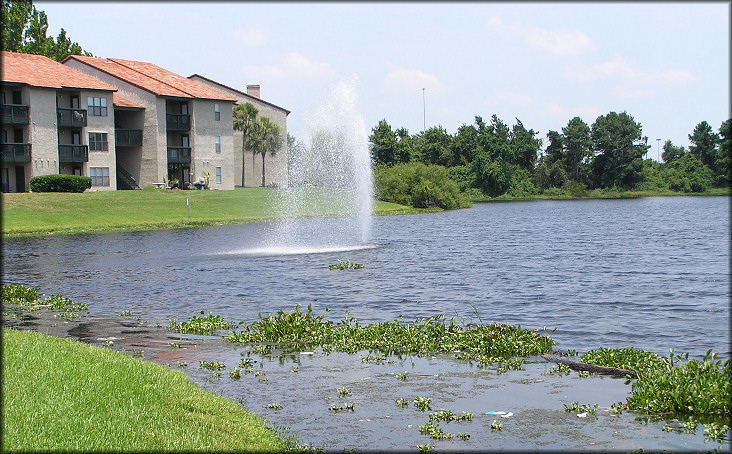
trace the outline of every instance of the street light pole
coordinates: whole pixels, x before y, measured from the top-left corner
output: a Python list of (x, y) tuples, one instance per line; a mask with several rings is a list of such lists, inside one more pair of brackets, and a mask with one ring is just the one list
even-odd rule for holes
[(658, 161), (661, 162), (660, 147), (660, 143), (661, 139), (659, 138), (657, 138), (658, 150), (657, 148), (658, 156)]
[(423, 88), (423, 133), (426, 129), (426, 116), (425, 97), (425, 88)]

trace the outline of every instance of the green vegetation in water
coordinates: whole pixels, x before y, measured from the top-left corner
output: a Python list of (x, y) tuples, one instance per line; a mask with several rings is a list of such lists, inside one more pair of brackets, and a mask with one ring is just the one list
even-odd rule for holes
[(339, 259), (337, 264), (329, 265), (329, 270), (352, 270), (365, 268), (363, 264), (355, 263), (350, 260), (343, 261)]
[(46, 297), (43, 295), (39, 296), (37, 289), (30, 288), (22, 285), (14, 285), (3, 285), (2, 290), (2, 301), (4, 305), (12, 305), (21, 306), (32, 312), (43, 309), (63, 311), (59, 316), (67, 318), (79, 318), (79, 311), (88, 311), (88, 306), (83, 303), (75, 303), (69, 298), (59, 295), (53, 295)]
[(447, 353), (453, 354), (459, 359), (476, 361), (482, 365), (505, 362), (515, 356), (532, 356), (548, 352), (554, 343), (552, 339), (534, 330), (500, 324), (469, 324), (462, 326), (457, 324), (454, 317), (447, 322), (444, 316), (436, 316), (407, 323), (398, 320), (361, 326), (355, 318), (349, 317), (347, 311), (344, 319), (337, 324), (320, 316), (313, 315), (311, 306), (303, 313), (298, 305), (291, 312), (278, 311), (276, 315), (271, 314), (245, 326), (241, 332), (231, 332), (225, 337), (228, 341), (235, 342), (286, 346), (294, 351), (319, 346), (326, 354), (333, 351), (352, 353), (362, 350), (384, 354), (424, 354)]
[(583, 361), (602, 366), (634, 370), (637, 374), (637, 379), (632, 385), (632, 393), (627, 399), (627, 408), (654, 414), (676, 414), (729, 416), (732, 411), (732, 364), (729, 359), (723, 362), (717, 359), (717, 354), (709, 350), (701, 361), (695, 359), (689, 360), (688, 353), (675, 356), (672, 348), (668, 358), (660, 357), (654, 353), (631, 349), (601, 349), (589, 352), (581, 357)]
[(199, 451), (280, 452), (287, 448), (287, 443), (265, 427), (263, 420), (249, 413), (233, 402), (200, 389), (183, 373), (106, 348), (95, 347), (81, 342), (49, 336), (33, 332), (2, 328), (2, 375), (3, 379), (2, 408), (2, 451), (109, 452), (116, 451), (139, 452), (190, 452)]
[(201, 311), (202, 316), (195, 316), (186, 321), (179, 323), (174, 319), (169, 321), (168, 329), (182, 334), (215, 335), (216, 331), (230, 329), (235, 327), (236, 325), (226, 321), (219, 315), (214, 315), (210, 312), (207, 316), (203, 316), (204, 311)]
[(596, 414), (597, 410), (599, 406), (598, 404), (582, 404), (582, 405), (575, 401), (569, 404), (564, 404), (563, 407), (566, 412), (575, 412), (592, 414)]

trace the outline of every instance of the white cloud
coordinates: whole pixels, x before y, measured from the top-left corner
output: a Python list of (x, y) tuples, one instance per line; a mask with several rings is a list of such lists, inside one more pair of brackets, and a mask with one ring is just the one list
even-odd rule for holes
[(313, 61), (298, 53), (292, 52), (286, 54), (282, 59), (280, 63), (276, 65), (246, 65), (242, 67), (241, 72), (250, 80), (260, 80), (258, 81), (277, 79), (299, 78), (320, 79), (331, 79), (336, 77), (336, 72), (329, 63)]
[(554, 55), (561, 56), (573, 56), (582, 54), (595, 49), (595, 44), (591, 37), (582, 31), (563, 28), (559, 30), (550, 30), (537, 27), (533, 25), (516, 22), (505, 26), (500, 16), (492, 16), (488, 21), (487, 27), (501, 34), (506, 33), (523, 39), (526, 45), (532, 48), (547, 52)]
[(230, 33), (231, 36), (239, 41), (248, 47), (260, 47), (266, 45), (268, 40), (266, 35), (263, 30), (257, 29), (248, 29), (244, 30), (236, 30)]
[(392, 70), (384, 77), (384, 82), (387, 87), (394, 90), (418, 90), (424, 88), (433, 94), (442, 94), (446, 92), (446, 87), (435, 75), (426, 73), (420, 70), (400, 67)]
[(532, 103), (532, 98), (529, 96), (524, 94), (516, 93), (505, 90), (495, 90), (495, 94), (498, 100), (505, 102), (512, 105), (527, 105)]
[(569, 79), (581, 82), (588, 82), (608, 78), (612, 78), (625, 79), (647, 84), (660, 85), (685, 85), (696, 80), (696, 76), (691, 72), (683, 70), (651, 71), (637, 70), (630, 63), (621, 57), (615, 57), (613, 60), (589, 66), (582, 63), (577, 63), (565, 65), (565, 73)]
[(565, 126), (570, 119), (578, 116), (590, 125), (602, 114), (601, 110), (595, 107), (576, 107), (570, 108), (555, 103), (551, 103), (542, 108), (542, 112), (545, 116), (565, 122), (555, 130), (562, 132), (559, 130)]

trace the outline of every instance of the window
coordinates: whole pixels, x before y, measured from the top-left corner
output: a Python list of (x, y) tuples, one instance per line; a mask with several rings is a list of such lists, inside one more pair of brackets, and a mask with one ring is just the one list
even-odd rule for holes
[(221, 175), (221, 167), (216, 167), (215, 170), (215, 180), (216, 184), (221, 184), (222, 180)]
[(88, 114), (94, 116), (107, 116), (107, 98), (103, 97), (88, 97)]
[(220, 104), (216, 103), (214, 107), (215, 121), (220, 121)]
[(110, 186), (109, 175), (109, 167), (90, 167), (90, 176), (92, 180), (92, 186)]
[(90, 132), (89, 135), (89, 142), (88, 140), (89, 151), (108, 151), (107, 133), (102, 133)]
[(221, 150), (220, 136), (216, 136), (215, 139), (215, 152), (220, 154)]

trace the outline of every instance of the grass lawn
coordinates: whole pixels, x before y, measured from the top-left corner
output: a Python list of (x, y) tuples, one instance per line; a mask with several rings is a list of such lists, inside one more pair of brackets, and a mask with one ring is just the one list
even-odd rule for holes
[(155, 451), (281, 451), (287, 447), (287, 443), (265, 427), (263, 420), (249, 413), (233, 402), (198, 388), (185, 374), (120, 352), (88, 345), (77, 341), (57, 338), (33, 332), (2, 329), (2, 451), (40, 451), (49, 450), (70, 452)]
[[(2, 194), (2, 232), (5, 237), (139, 230), (143, 230), (266, 221), (278, 217), (275, 202), (278, 190), (265, 188), (249, 188), (230, 191), (182, 191), (151, 188), (137, 191), (102, 191), (77, 194), (67, 193), (16, 193)], [(328, 201), (334, 199), (331, 195), (316, 191), (305, 191), (305, 197), (310, 208), (299, 216), (332, 216), (337, 214)], [(412, 213), (422, 211), (388, 202), (375, 202), (374, 213), (378, 215)], [(191, 201), (189, 219), (187, 200)]]

